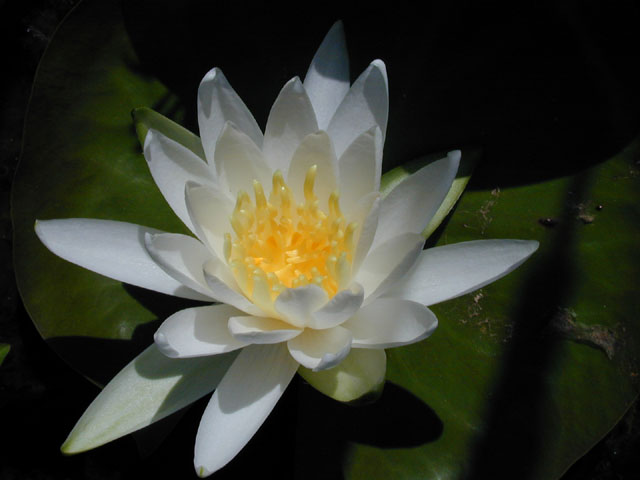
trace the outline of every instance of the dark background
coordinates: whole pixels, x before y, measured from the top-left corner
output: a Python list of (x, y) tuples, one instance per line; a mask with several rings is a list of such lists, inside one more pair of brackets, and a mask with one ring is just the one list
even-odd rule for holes
[[(423, 12), (397, 1), (383, 8), (359, 1), (338, 7), (330, 3), (256, 6), (250, 2), (190, 2), (189, 8), (157, 1), (123, 1), (126, 24), (142, 65), (178, 94), (189, 109), (195, 107), (194, 92), (203, 73), (213, 65), (223, 66), (227, 77), (263, 126), (271, 104), (282, 84), (295, 72), (304, 75), (311, 53), (330, 25), (339, 17), (345, 22), (353, 76), (363, 70), (372, 58), (384, 58), (390, 73), (391, 109), (384, 168), (400, 164), (425, 153), (467, 145), (483, 147), (485, 159), (468, 188), (489, 188), (534, 182), (575, 172), (602, 161), (623, 148), (640, 130), (640, 77), (638, 73), (640, 8), (637, 2), (543, 2), (520, 6), (481, 2), (425, 2)], [(197, 422), (205, 403), (198, 401), (159, 450), (140, 459), (132, 437), (125, 438), (78, 457), (63, 457), (58, 449), (68, 431), (98, 391), (59, 359), (40, 338), (20, 302), (11, 270), (11, 226), (8, 206), (11, 180), (20, 155), (23, 123), (36, 67), (59, 22), (78, 0), (6, 0), (0, 3), (0, 45), (3, 63), (0, 115), (0, 256), (3, 268), (0, 272), (0, 342), (11, 344), (11, 351), (0, 369), (0, 479), (120, 479), (141, 476), (192, 478), (190, 461)], [(639, 476), (640, 424), (636, 405), (615, 429), (565, 475), (563, 479), (631, 479)], [(289, 392), (257, 436), (289, 435), (278, 429), (290, 415), (305, 387), (298, 385)], [(296, 470), (277, 452), (258, 451), (254, 441), (238, 456), (238, 464), (274, 457), (266, 471), (279, 471), (284, 479)], [(233, 464), (220, 475), (232, 478), (240, 471)], [(195, 131), (193, 110), (187, 116)]]

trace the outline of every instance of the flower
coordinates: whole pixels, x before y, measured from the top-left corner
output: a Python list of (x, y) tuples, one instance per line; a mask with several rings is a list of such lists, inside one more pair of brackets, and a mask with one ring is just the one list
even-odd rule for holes
[[(427, 338), (437, 326), (437, 319), (427, 306), (467, 293), (509, 273), (535, 251), (538, 242), (514, 240), (476, 241), (423, 250), (425, 240), (422, 234), (447, 195), (457, 172), (461, 154), (456, 150), (404, 179), (384, 198), (380, 194), (382, 154), (388, 111), (387, 75), (383, 62), (375, 59), (351, 86), (342, 24), (334, 24), (316, 53), (303, 83), (296, 77), (284, 85), (271, 110), (264, 133), (217, 67), (204, 76), (198, 91), (198, 117), (202, 142), (179, 142), (161, 129), (147, 131), (143, 149), (153, 178), (170, 206), (195, 236), (166, 233), (123, 222), (86, 219), (37, 221), (36, 232), (44, 244), (58, 256), (111, 278), (172, 295), (218, 303), (181, 310), (165, 320), (155, 334), (155, 343), (120, 372), (87, 409), (62, 447), (69, 454), (95, 447), (156, 421), (215, 389), (201, 420), (195, 444), (195, 466), (199, 476), (207, 476), (225, 465), (241, 450), (265, 420), (297, 371), (319, 390), (343, 401), (357, 398), (383, 381), (386, 362), (384, 349), (408, 344)], [(339, 390), (328, 386), (328, 375)]]

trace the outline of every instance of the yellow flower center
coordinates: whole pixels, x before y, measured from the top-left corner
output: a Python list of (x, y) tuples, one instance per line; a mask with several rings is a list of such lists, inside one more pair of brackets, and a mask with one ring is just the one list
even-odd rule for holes
[(291, 189), (286, 183), (280, 170), (274, 173), (272, 190), (267, 201), (261, 183), (254, 180), (253, 186), (255, 198), (254, 204), (247, 193), (242, 191), (238, 193), (236, 205), (230, 220), (235, 236), (225, 234), (224, 253), (239, 286), (247, 297), (259, 306), (269, 309), (279, 294), (286, 288), (294, 288), (312, 284), (322, 287), (330, 298), (347, 285), (350, 279), (354, 245), (355, 223), (347, 223), (340, 210), (338, 192), (331, 193), (328, 200), (328, 211), (320, 210), (314, 188), (317, 166), (313, 165), (307, 172), (304, 181), (304, 202), (296, 205)]

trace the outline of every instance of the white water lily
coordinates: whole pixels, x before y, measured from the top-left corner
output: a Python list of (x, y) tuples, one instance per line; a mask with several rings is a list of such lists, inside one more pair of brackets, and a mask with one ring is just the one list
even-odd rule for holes
[(202, 146), (190, 149), (155, 130), (148, 130), (143, 149), (153, 178), (170, 206), (195, 236), (167, 233), (123, 222), (86, 219), (37, 221), (36, 231), (43, 243), (58, 256), (111, 278), (167, 294), (218, 303), (179, 311), (165, 320), (155, 335), (155, 344), (134, 360), (107, 385), (75, 426), (62, 450), (70, 454), (93, 448), (157, 421), (216, 389), (202, 417), (195, 444), (195, 468), (204, 477), (223, 467), (241, 450), (265, 420), (297, 371), (321, 391), (341, 400), (354, 400), (384, 380), (386, 361), (384, 349), (409, 344), (430, 336), (438, 322), (427, 306), (468, 293), (511, 272), (536, 250), (538, 242), (514, 240), (475, 241), (423, 250), (425, 238), (421, 235), (448, 193), (457, 172), (461, 152), (455, 151), (402, 180), (384, 199), (379, 192), (383, 148), (388, 108), (387, 74), (383, 62), (375, 59), (351, 86), (342, 24), (332, 27), (312, 61), (303, 83), (296, 77), (284, 85), (271, 110), (264, 133), (217, 67), (205, 75), (198, 92), (198, 116)]

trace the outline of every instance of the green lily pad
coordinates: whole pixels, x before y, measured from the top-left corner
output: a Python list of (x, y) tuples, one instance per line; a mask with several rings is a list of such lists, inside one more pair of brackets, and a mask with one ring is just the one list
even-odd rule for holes
[[(160, 82), (142, 73), (123, 27), (119, 7), (109, 2), (88, 2), (76, 8), (56, 35), (40, 64), (26, 121), (24, 146), (12, 193), (15, 267), (17, 281), (24, 303), (39, 332), (61, 356), (95, 382), (104, 383), (148, 344), (156, 322), (186, 304), (172, 297), (159, 296), (92, 273), (51, 255), (34, 234), (35, 219), (84, 217), (121, 220), (169, 231), (186, 233), (186, 228), (172, 212), (154, 183), (142, 154), (130, 112), (137, 107), (148, 105), (160, 110), (169, 108), (180, 121), (180, 110), (175, 109), (175, 100)], [(137, 114), (153, 126), (155, 117), (142, 110)], [(87, 343), (80, 337), (91, 337)]]
[[(465, 192), (436, 243), (445, 244), (482, 238), (539, 239), (541, 250), (515, 273), (477, 292), (434, 307), (441, 324), (427, 341), (408, 347), (388, 350), (388, 383), (379, 401), (371, 407), (344, 407), (342, 418), (360, 418), (359, 412), (373, 412), (385, 428), (378, 430), (362, 425), (344, 434), (335, 459), (344, 478), (521, 478), (557, 478), (609, 430), (637, 396), (637, 355), (640, 332), (635, 317), (640, 305), (634, 287), (640, 265), (636, 243), (640, 227), (637, 145), (619, 156), (574, 176), (516, 188)], [(126, 221), (174, 232), (186, 232), (184, 227), (172, 213), (152, 181), (136, 138), (160, 120), (150, 109), (135, 110), (136, 132), (129, 112), (140, 107), (150, 107), (180, 124), (184, 119), (175, 96), (140, 67), (127, 36), (118, 7), (111, 2), (90, 1), (80, 5), (58, 31), (40, 65), (26, 124), (24, 149), (13, 192), (15, 272), (24, 304), (41, 334), (62, 357), (94, 381), (104, 383), (148, 344), (158, 321), (186, 305), (184, 301), (147, 292), (99, 276), (56, 258), (41, 245), (32, 230), (35, 219), (86, 217)], [(337, 407), (326, 405), (311, 417), (300, 416), (296, 431), (302, 446)], [(439, 216), (443, 218), (455, 203), (468, 178), (462, 174)], [(172, 127), (168, 135), (193, 139), (183, 129)], [(393, 430), (385, 419), (398, 420)], [(305, 479), (304, 466), (295, 471)], [(327, 438), (334, 439), (335, 431), (326, 431)], [(297, 459), (309, 456), (299, 449)], [(316, 430), (303, 428), (312, 421)]]
[(516, 272), (476, 292), (433, 307), (440, 320), (439, 328), (428, 340), (408, 347), (388, 350), (388, 379), (419, 397), (434, 410), (445, 425), (440, 438), (415, 448), (384, 449), (354, 443), (345, 469), (347, 478), (503, 478), (546, 479), (557, 478), (614, 426), (638, 395), (638, 350), (640, 330), (636, 317), (640, 304), (635, 289), (640, 263), (637, 239), (640, 235), (640, 171), (636, 163), (640, 150), (638, 141), (613, 159), (574, 176), (525, 187), (465, 192), (437, 245), (481, 238), (524, 238), (540, 240), (540, 250)]

